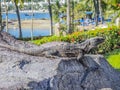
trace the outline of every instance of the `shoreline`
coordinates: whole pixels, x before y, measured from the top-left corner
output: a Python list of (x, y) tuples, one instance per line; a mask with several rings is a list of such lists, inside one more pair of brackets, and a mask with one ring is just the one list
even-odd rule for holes
[[(50, 20), (33, 20), (33, 29), (50, 29)], [(32, 27), (32, 20), (21, 20), (21, 27), (27, 29), (31, 29)], [(9, 21), (8, 26), (8, 28), (14, 28), (12, 29), (18, 28), (18, 21)]]
[[(49, 11), (47, 10), (33, 10), (33, 13), (49, 13)], [(23, 10), (25, 11), (20, 11), (20, 13), (32, 13), (32, 11), (30, 10)], [(13, 11), (8, 11), (8, 13), (13, 13), (13, 14), (17, 12)], [(5, 13), (7, 12), (3, 12), (1, 13)]]

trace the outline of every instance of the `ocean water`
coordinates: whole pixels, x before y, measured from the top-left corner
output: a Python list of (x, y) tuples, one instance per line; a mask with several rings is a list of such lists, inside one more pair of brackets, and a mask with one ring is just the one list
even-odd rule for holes
[[(50, 35), (50, 30), (46, 29), (34, 29), (33, 32), (33, 36), (46, 36)], [(17, 38), (19, 37), (19, 29), (18, 28), (16, 29), (10, 29), (9, 27), (8, 33), (9, 33)], [(24, 38), (31, 37), (31, 29), (22, 29), (22, 34)], [(4, 31), (5, 31), (5, 30), (4, 29)]]
[[(48, 29), (33, 29), (33, 36), (46, 36), (50, 35), (50, 30)], [(36, 19), (50, 19), (49, 13), (40, 13), (36, 12), (38, 13), (34, 13), (33, 18)], [(14, 36), (18, 38), (19, 34), (19, 29), (18, 28), (14, 29), (15, 28), (10, 28), (8, 29), (8, 33), (9, 33)], [(20, 13), (21, 20), (27, 20), (31, 19), (32, 16), (31, 13), (27, 13), (25, 12), (23, 13), (24, 12)], [(31, 37), (31, 29), (22, 28), (22, 33), (23, 37)], [(8, 19), (11, 20), (17, 20), (17, 16), (16, 13), (8, 13)], [(4, 12), (2, 15), (3, 20), (4, 19), (6, 18), (6, 14)]]
[[(50, 19), (49, 13), (34, 13), (33, 16), (34, 19)], [(21, 20), (30, 19), (32, 18), (32, 14), (30, 13), (29, 13), (24, 12), (20, 13), (20, 16)], [(11, 20), (17, 20), (17, 16), (16, 13), (8, 13), (8, 19)], [(4, 12), (2, 15), (3, 20), (4, 19), (6, 18), (6, 14)]]

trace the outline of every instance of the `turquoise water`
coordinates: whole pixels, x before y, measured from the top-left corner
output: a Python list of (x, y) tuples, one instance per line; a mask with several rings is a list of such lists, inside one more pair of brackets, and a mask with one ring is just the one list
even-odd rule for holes
[[(34, 29), (33, 32), (33, 36), (46, 36), (50, 35), (50, 33), (48, 29), (43, 29), (45, 30), (41, 29), (43, 30), (39, 29)], [(31, 37), (31, 30), (29, 29), (22, 29), (22, 34), (24, 38), (29, 37)], [(17, 38), (19, 37), (19, 29), (9, 29), (8, 31), (9, 33)]]
[[(49, 13), (34, 13), (33, 16), (34, 19), (50, 19)], [(20, 18), (23, 20), (27, 19), (31, 19), (32, 15), (29, 13), (20, 13)], [(8, 13), (8, 19), (13, 20), (17, 20), (17, 16), (16, 13)], [(6, 14), (4, 12), (2, 15), (3, 20), (4, 19), (6, 18)]]
[[(46, 36), (50, 35), (50, 33), (49, 29), (33, 29), (33, 36)], [(49, 19), (50, 18), (49, 13), (34, 13), (33, 18), (36, 19)], [(22, 33), (23, 37), (31, 37), (31, 29), (22, 28)], [(9, 28), (8, 31), (10, 34), (18, 38), (19, 34), (19, 29), (17, 29)], [(30, 13), (20, 13), (21, 20), (31, 19), (31, 17)], [(8, 13), (8, 19), (11, 20), (17, 20), (17, 16), (16, 13)], [(2, 15), (3, 20), (4, 19), (6, 18), (6, 14), (4, 12)]]

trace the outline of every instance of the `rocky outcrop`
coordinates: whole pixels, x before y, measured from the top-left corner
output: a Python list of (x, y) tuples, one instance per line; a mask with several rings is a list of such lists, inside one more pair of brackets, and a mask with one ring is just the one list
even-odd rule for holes
[[(33, 56), (22, 53), (16, 52), (6, 48), (0, 47), (0, 90), (120, 90), (120, 81), (119, 72), (118, 72), (112, 68), (104, 58), (103, 56), (99, 55), (85, 55), (83, 58), (83, 63), (81, 63), (74, 58), (55, 58), (57, 59), (43, 57), (37, 56)], [(26, 46), (35, 46), (33, 45), (25, 42), (26, 44)], [(19, 41), (14, 40), (17, 44)], [(21, 40), (20, 42), (23, 43)], [(0, 44), (2, 42), (1, 40)], [(23, 45), (25, 44), (20, 44)]]

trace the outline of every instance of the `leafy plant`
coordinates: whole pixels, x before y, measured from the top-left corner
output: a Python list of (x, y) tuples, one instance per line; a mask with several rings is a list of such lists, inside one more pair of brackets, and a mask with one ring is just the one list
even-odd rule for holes
[(120, 28), (118, 28), (114, 26), (110, 26), (110, 27), (102, 29), (103, 28), (99, 28), (95, 30), (83, 31), (81, 31), (75, 32), (66, 36), (62, 36), (58, 37), (57, 36), (45, 37), (41, 39), (33, 41), (33, 43), (37, 44), (39, 45), (47, 42), (58, 41), (62, 41), (75, 43), (80, 42), (89, 38), (98, 36), (103, 37), (105, 38), (105, 42), (103, 44), (99, 45), (98, 53), (106, 53), (111, 51), (115, 49), (120, 47)]

